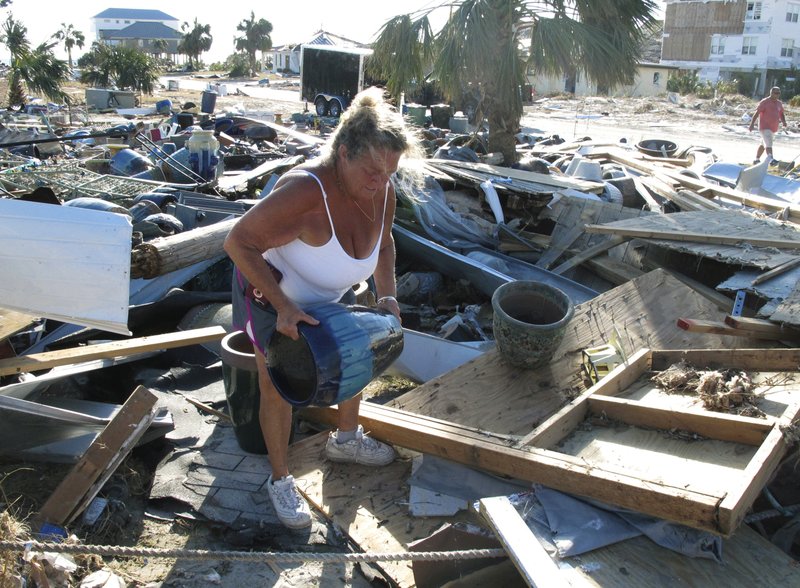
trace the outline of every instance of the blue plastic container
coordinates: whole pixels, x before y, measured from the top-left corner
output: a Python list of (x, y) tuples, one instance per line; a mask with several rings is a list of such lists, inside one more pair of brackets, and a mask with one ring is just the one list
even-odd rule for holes
[(155, 106), (157, 114), (167, 115), (171, 114), (172, 105), (171, 100), (165, 99), (156, 102)]
[(328, 303), (304, 308), (305, 312), (318, 320), (321, 324), (314, 326), (300, 322), (298, 329), (301, 337), (296, 341), (276, 331), (267, 345), (267, 362), (269, 375), (277, 390), (286, 401), (295, 406), (330, 406), (353, 398), (395, 361), (403, 350), (403, 332), (399, 321), (394, 315), (363, 306)]

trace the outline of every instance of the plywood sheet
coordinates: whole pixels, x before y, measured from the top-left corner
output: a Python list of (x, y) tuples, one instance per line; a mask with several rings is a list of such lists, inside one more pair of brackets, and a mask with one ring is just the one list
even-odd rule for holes
[[(375, 468), (350, 464), (335, 464), (324, 459), (324, 450), (327, 434), (321, 433), (290, 446), (289, 459), (298, 487), (365, 551), (380, 553), (407, 551), (408, 543), (430, 536), (442, 523), (442, 519), (437, 517), (413, 518), (408, 513), (409, 487), (408, 483), (411, 473), (411, 458), (402, 458), (385, 467)], [(381, 562), (381, 567), (402, 586), (415, 586), (410, 561)], [(467, 514), (446, 519), (451, 522), (465, 519)]]
[(770, 320), (780, 323), (785, 323), (792, 326), (800, 326), (800, 283), (798, 283), (790, 295), (779, 304), (775, 312), (770, 315)]
[(796, 252), (764, 247), (744, 247), (736, 245), (667, 240), (663, 240), (664, 233), (674, 233), (677, 239), (688, 233), (703, 235), (705, 239), (711, 240), (715, 237), (728, 240), (732, 237), (745, 243), (749, 240), (756, 242), (795, 243), (800, 250), (800, 225), (762, 218), (739, 211), (693, 211), (672, 214), (652, 215), (605, 224), (604, 228), (611, 228), (651, 231), (663, 238), (654, 237), (650, 241), (663, 247), (725, 262), (770, 269), (791, 261), (796, 257)]
[(693, 333), (681, 330), (676, 325), (677, 317), (684, 316), (722, 321), (725, 315), (712, 303), (662, 270), (655, 270), (628, 283), (606, 292), (583, 304), (577, 306), (564, 338), (549, 365), (535, 370), (524, 370), (510, 366), (493, 350), (395, 399), (392, 406), (411, 412), (427, 415), (498, 433), (524, 436), (555, 412), (561, 406), (585, 389), (581, 368), (581, 350), (608, 342), (615, 328), (619, 333), (621, 342), (628, 354), (643, 347), (668, 349), (765, 346), (769, 344), (733, 337)]

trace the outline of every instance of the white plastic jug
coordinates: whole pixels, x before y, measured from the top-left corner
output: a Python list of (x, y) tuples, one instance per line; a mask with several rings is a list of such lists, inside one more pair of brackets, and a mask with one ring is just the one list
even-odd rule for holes
[(210, 181), (220, 176), (222, 171), (221, 161), (219, 157), (219, 143), (215, 137), (213, 131), (201, 130), (195, 130), (185, 144), (186, 147), (189, 152), (189, 163), (193, 171), (194, 171), (206, 180)]

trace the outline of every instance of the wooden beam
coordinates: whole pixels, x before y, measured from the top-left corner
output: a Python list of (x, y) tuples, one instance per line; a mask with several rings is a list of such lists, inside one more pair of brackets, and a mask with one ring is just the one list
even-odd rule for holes
[(0, 308), (0, 341), (2, 341), (23, 329), (30, 327), (38, 317), (2, 308)]
[(677, 320), (677, 326), (682, 329), (687, 331), (701, 333), (707, 333), (757, 339), (778, 340), (781, 338), (774, 334), (736, 328), (728, 325), (722, 321), (718, 321), (695, 319), (682, 317)]
[(536, 588), (567, 588), (572, 585), (566, 579), (555, 562), (547, 552), (507, 498), (502, 496), (498, 497), (483, 498), (479, 501), (481, 513), (509, 555), (512, 561), (528, 586)]
[(614, 247), (623, 243), (626, 239), (616, 235), (608, 239), (584, 250), (558, 266), (552, 270), (552, 273), (559, 275), (572, 268), (577, 266), (601, 253), (603, 253)]
[(0, 375), (6, 375), (43, 370), (58, 366), (99, 359), (128, 356), (134, 354), (221, 340), (226, 334), (225, 328), (219, 326), (208, 327), (165, 334), (142, 337), (43, 353), (32, 354), (0, 360)]
[(757, 285), (772, 278), (782, 274), (800, 265), (800, 255), (798, 257), (783, 263), (757, 276), (752, 282), (753, 286)]
[(707, 438), (756, 446), (760, 446), (773, 428), (773, 422), (760, 419), (699, 410), (695, 411), (684, 409), (679, 410), (644, 405), (638, 401), (609, 397), (594, 396), (587, 399), (590, 413), (603, 415), (611, 419), (619, 420), (631, 425), (662, 430), (678, 430), (687, 431)]
[[(428, 421), (416, 419), (417, 415), (362, 401), (359, 420), (366, 430), (370, 430), (376, 438), (416, 451), (433, 454), (478, 469), (531, 482), (537, 482), (555, 489), (599, 500), (716, 533), (729, 534), (735, 530), (722, 528), (717, 524), (717, 506), (722, 497), (643, 480), (637, 476), (605, 470), (578, 457), (538, 448), (519, 449), (484, 436), (476, 430), (467, 438), (436, 427), (427, 427)], [(337, 409), (330, 407), (303, 408), (303, 414), (308, 418), (334, 426), (338, 422)]]
[(788, 327), (770, 320), (727, 315), (724, 320), (725, 324), (739, 330), (744, 330), (769, 335), (779, 340), (788, 339), (795, 340), (800, 338), (800, 330), (792, 327)]
[(591, 224), (584, 227), (584, 232), (598, 234), (610, 234), (632, 238), (675, 240), (673, 241), (707, 243), (723, 245), (738, 245), (744, 243), (761, 247), (774, 247), (780, 249), (800, 249), (800, 241), (795, 240), (765, 239), (754, 237), (746, 237), (722, 235), (712, 235), (701, 233), (682, 231), (676, 231), (614, 227), (603, 225)]
[(39, 527), (43, 522), (58, 525), (67, 524), (77, 516), (94, 497), (119, 464), (130, 451), (149, 426), (155, 415), (154, 407), (158, 398), (143, 386), (138, 386), (100, 434), (95, 439), (80, 459), (55, 490), (45, 503), (36, 518)]

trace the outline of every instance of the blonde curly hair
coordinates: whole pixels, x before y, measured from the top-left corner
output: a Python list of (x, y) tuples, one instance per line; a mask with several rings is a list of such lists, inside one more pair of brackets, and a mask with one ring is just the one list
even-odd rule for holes
[(349, 106), (340, 117), (339, 123), (323, 150), (322, 159), (323, 164), (333, 165), (340, 145), (347, 147), (347, 159), (352, 160), (371, 150), (382, 149), (398, 152), (402, 154), (397, 176), (393, 180), (396, 189), (401, 186), (413, 193), (423, 182), (422, 166), (424, 155), (420, 137), (417, 132), (409, 127), (403, 117), (392, 104), (387, 101), (383, 90), (376, 87), (370, 87), (356, 95)]

